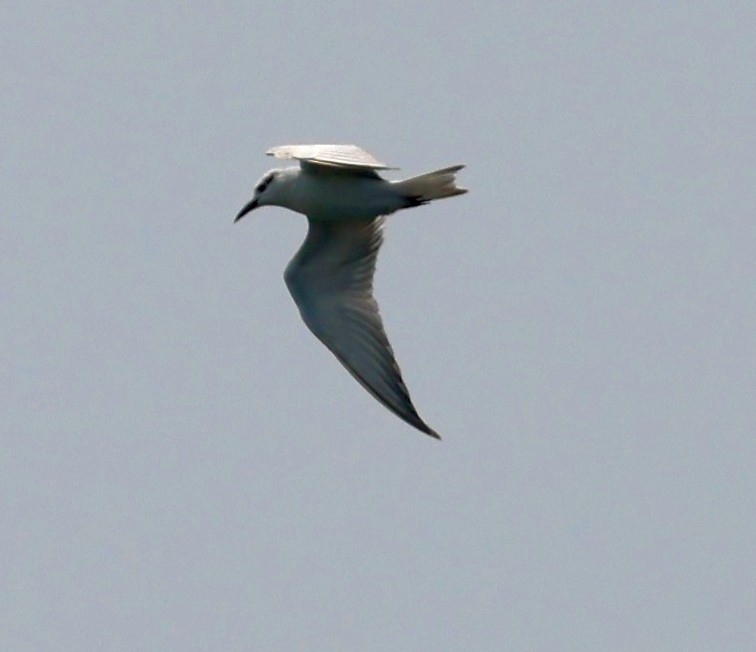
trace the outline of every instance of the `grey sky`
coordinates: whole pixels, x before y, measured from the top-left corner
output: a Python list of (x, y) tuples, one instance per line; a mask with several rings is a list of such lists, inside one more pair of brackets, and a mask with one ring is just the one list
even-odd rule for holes
[[(4, 3), (0, 16), (2, 182), (0, 428), (0, 648), (4, 650), (729, 650), (756, 650), (756, 221), (756, 53), (753, 3), (439, 3), (280, 3)], [(445, 438), (435, 443), (395, 418), (363, 391), (302, 325), (281, 274), (305, 234), (305, 219), (278, 209), (262, 209), (235, 226), (231, 221), (271, 162), (262, 155), (269, 146), (300, 142), (355, 142), (407, 175), (466, 162), (460, 181), (470, 194), (390, 217), (375, 286), (385, 323), (418, 410)]]

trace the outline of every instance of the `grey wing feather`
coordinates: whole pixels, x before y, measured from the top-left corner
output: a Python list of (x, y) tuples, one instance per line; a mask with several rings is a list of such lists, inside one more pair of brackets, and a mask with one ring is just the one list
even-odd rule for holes
[(338, 145), (316, 144), (314, 145), (288, 145), (275, 147), (268, 150), (266, 154), (282, 159), (294, 159), (320, 165), (349, 168), (375, 170), (394, 169), (380, 162), (364, 150), (355, 145)]
[(336, 222), (309, 220), (309, 231), (304, 243), (287, 267), (285, 274), (286, 284), (295, 301), (306, 324), (366, 390), (386, 407), (412, 426), (433, 437), (440, 438), (419, 416), (412, 402), (384, 330), (372, 289), (377, 254), (382, 242), (383, 217), (371, 220), (355, 220)]

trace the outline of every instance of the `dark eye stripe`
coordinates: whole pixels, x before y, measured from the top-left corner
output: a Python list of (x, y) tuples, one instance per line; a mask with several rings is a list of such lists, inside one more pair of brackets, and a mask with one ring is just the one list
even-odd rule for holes
[(257, 186), (255, 190), (256, 192), (260, 193), (264, 191), (270, 183), (272, 180), (272, 176), (271, 176), (262, 180)]

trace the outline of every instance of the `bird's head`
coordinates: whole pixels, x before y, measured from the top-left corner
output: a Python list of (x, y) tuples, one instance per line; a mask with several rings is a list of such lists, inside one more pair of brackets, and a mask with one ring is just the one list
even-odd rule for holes
[(274, 169), (265, 173), (257, 182), (255, 186), (252, 198), (241, 210), (236, 217), (234, 221), (238, 221), (247, 214), (260, 206), (275, 204), (276, 188), (276, 181), (282, 171), (278, 169)]

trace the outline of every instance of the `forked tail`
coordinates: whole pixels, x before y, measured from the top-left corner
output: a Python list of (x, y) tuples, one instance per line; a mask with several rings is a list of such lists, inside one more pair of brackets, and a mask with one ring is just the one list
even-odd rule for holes
[(434, 171), (400, 181), (394, 182), (394, 184), (402, 195), (411, 200), (416, 204), (422, 204), (433, 200), (450, 197), (466, 193), (467, 189), (455, 186), (455, 174), (465, 166), (463, 164)]

